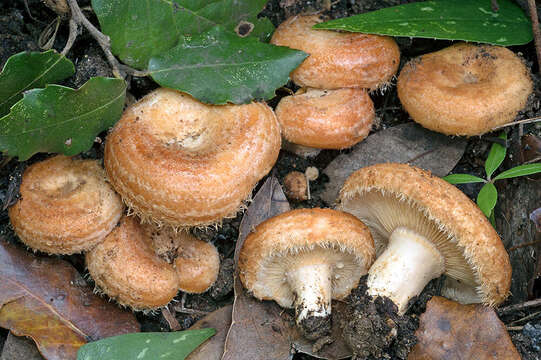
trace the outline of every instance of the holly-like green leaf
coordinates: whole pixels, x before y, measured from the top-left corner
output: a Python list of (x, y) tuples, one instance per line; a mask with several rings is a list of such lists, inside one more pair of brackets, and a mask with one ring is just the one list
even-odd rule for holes
[(9, 111), (12, 105), (22, 98), (24, 91), (34, 88), (41, 88), (50, 83), (54, 83), (62, 80), (74, 74), (75, 70), (73, 63), (68, 59), (52, 50), (50, 50), (42, 53), (38, 52), (24, 52), (16, 54), (10, 57), (5, 64), (0, 77), (0, 117), (6, 115)]
[(493, 183), (486, 183), (481, 189), (478, 195), (477, 200), (477, 204), (484, 214), (489, 218), (496, 204), (498, 195), (497, 190)]
[(94, 342), (83, 345), (79, 350), (77, 356), (77, 360), (125, 360), (129, 359), (138, 360), (183, 360), (202, 343), (215, 334), (215, 330), (211, 328), (206, 329), (188, 330), (178, 332), (134, 333), (107, 338)]
[[(498, 143), (493, 143), (490, 150), (485, 163), (485, 170), (487, 175), (487, 179), (491, 180), (491, 177), (494, 172), (501, 164), (505, 158), (506, 154), (506, 147)], [(508, 138), (505, 132), (501, 133), (498, 138), (505, 140)]]
[(341, 30), (385, 35), (469, 41), (486, 43), (505, 46), (525, 44), (533, 39), (530, 21), (519, 7), (510, 0), (498, 0), (499, 11), (492, 12), (490, 0), (439, 0), (411, 3), (335, 20), (315, 25), (313, 28)]
[(0, 150), (9, 156), (17, 156), (22, 161), (27, 159), (37, 152), (58, 152), (67, 155), (74, 155), (90, 148), (97, 134), (113, 125), (120, 117), (124, 104), (126, 85), (125, 80), (117, 79), (96, 77), (92, 78), (77, 90), (57, 85), (49, 85), (42, 89), (36, 89), (26, 92), (23, 98), (12, 107), (10, 113), (0, 119)]
[(183, 42), (163, 55), (151, 59), (149, 63), (149, 72), (153, 79), (161, 85), (186, 92), (206, 103), (221, 104), (228, 102), (239, 104), (248, 102), (253, 99), (267, 99), (273, 97), (275, 89), (286, 83), (290, 72), (298, 66), (305, 58), (307, 54), (303, 52), (283, 47), (262, 43), (253, 38), (241, 38), (224, 30), (219, 26), (206, 33)]
[(236, 27), (242, 22), (248, 22), (255, 26), (251, 33), (257, 37), (266, 38), (271, 30), (268, 20), (257, 19), (257, 15), (264, 7), (266, 0), (252, 0), (248, 1), (228, 0), (92, 0), (92, 6), (97, 16), (101, 26), (101, 30), (110, 37), (112, 50), (124, 63), (140, 69), (146, 68), (149, 59), (170, 49), (178, 43), (179, 38), (195, 36), (207, 31), (217, 25), (222, 25), (227, 31), (234, 33)]
[(452, 184), (457, 184), (474, 183), (485, 182), (487, 181), (483, 179), (476, 176), (471, 175), (467, 174), (452, 174), (444, 177), (442, 179)]
[(494, 179), (495, 180), (505, 179), (523, 176), (530, 175), (538, 173), (541, 173), (541, 163), (530, 164), (520, 165), (505, 171), (497, 175)]

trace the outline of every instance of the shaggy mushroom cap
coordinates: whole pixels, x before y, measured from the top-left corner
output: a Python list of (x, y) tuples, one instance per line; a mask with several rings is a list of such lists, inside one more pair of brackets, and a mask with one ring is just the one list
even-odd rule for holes
[(373, 241), (367, 228), (355, 217), (345, 213), (329, 209), (296, 209), (269, 219), (257, 226), (254, 231), (248, 235), (241, 250), (239, 260), (239, 270), (240, 278), (246, 289), (259, 299), (276, 301), (280, 306), (288, 308), (296, 307), (297, 321), (307, 338), (314, 338), (313, 333), (319, 331), (322, 326), (326, 332), (330, 329), (330, 310), (331, 299), (341, 299), (347, 296), (358, 283), (361, 276), (365, 274), (375, 258)]
[(333, 90), (301, 89), (294, 95), (282, 98), (276, 108), (276, 115), (281, 126), (282, 136), (289, 142), (312, 148), (327, 149), (342, 149), (350, 147), (364, 139), (368, 134), (372, 126), (375, 116), (374, 105), (365, 89), (343, 89)]
[(493, 306), (501, 303), (508, 296), (511, 278), (511, 268), (508, 255), (499, 237), (482, 212), (470, 199), (454, 186), (424, 170), (409, 165), (389, 163), (371, 166), (358, 170), (349, 177), (340, 192), (338, 209), (353, 214), (368, 226), (376, 244), (378, 258), (370, 270), (368, 280), (369, 294), (387, 296), (396, 303), (401, 313), (405, 312), (409, 299), (419, 294), (430, 280), (444, 274), (451, 279), (445, 292), (446, 296), (461, 302), (479, 302)]
[(112, 231), (103, 242), (87, 253), (85, 259), (88, 270), (99, 289), (122, 305), (128, 306), (135, 310), (146, 310), (166, 306), (178, 292), (178, 276), (173, 266), (155, 254), (148, 232), (138, 221), (135, 217), (124, 217), (121, 221), (119, 226)]
[(59, 155), (34, 164), (25, 170), (20, 188), (21, 199), (9, 209), (9, 216), (14, 229), (21, 241), (33, 249), (52, 254), (71, 254), (89, 250), (104, 239), (107, 234), (115, 227), (123, 213), (123, 205), (120, 198), (106, 181), (105, 172), (96, 160), (81, 160)]
[(399, 48), (392, 38), (385, 36), (312, 29), (312, 26), (323, 21), (318, 15), (304, 16), (298, 15), (285, 20), (275, 31), (271, 40), (272, 44), (298, 49), (310, 54), (306, 60), (290, 74), (291, 78), (298, 86), (325, 89), (333, 89), (349, 87), (358, 87), (374, 90), (389, 82), (398, 69), (400, 58)]
[(500, 125), (513, 121), (519, 110), (525, 107), (527, 100), (533, 89), (530, 72), (518, 56), (505, 47), (459, 43), (448, 48), (413, 59), (404, 66), (398, 78), (397, 88), (400, 101), (412, 119), (428, 129), (450, 135), (481, 135)]
[(253, 103), (245, 105), (206, 105), (186, 94), (168, 89), (162, 88), (154, 91), (126, 110), (122, 117), (108, 137), (105, 148), (105, 166), (111, 183), (129, 207), (143, 219), (178, 227), (201, 226), (217, 223), (225, 217), (233, 217), (249, 197), (254, 186), (273, 166), (278, 156), (281, 141), (278, 122), (272, 110), (263, 103)]
[(210, 243), (201, 240), (195, 237), (186, 231), (176, 231), (170, 227), (157, 228), (150, 224), (145, 226), (151, 239), (153, 247), (157, 255), (165, 259), (174, 264), (178, 277), (180, 290), (189, 293), (202, 293), (208, 290), (215, 282), (218, 276), (220, 267), (220, 259), (219, 254), (215, 246)]

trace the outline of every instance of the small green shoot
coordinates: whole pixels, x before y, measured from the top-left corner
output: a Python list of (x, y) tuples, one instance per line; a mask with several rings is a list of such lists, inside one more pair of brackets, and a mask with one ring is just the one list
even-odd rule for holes
[[(536, 163), (517, 166), (508, 170), (504, 171), (493, 177), (494, 173), (502, 163), (506, 155), (506, 147), (498, 143), (492, 145), (485, 163), (486, 179), (467, 174), (454, 174), (443, 177), (443, 179), (452, 184), (456, 184), (477, 183), (481, 182), (485, 183), (479, 192), (477, 198), (477, 204), (494, 226), (494, 209), (497, 202), (498, 194), (494, 182), (498, 180), (511, 178), (541, 173), (541, 163)], [(507, 141), (507, 135), (503, 133), (498, 137), (504, 141)]]

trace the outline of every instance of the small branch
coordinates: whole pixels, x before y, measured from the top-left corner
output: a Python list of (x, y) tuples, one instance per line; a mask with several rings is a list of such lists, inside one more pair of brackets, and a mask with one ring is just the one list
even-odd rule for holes
[(490, 131), (493, 131), (501, 129), (506, 127), (513, 126), (521, 124), (525, 124), (538, 122), (541, 121), (541, 116), (540, 116), (532, 118), (526, 119), (525, 119), (508, 123), (492, 128)]
[(517, 249), (534, 245), (541, 242), (541, 240), (536, 240), (531, 242), (525, 243), (510, 247), (508, 250), (509, 252)]
[(69, 22), (69, 36), (65, 46), (61, 53), (64, 57), (67, 54), (73, 45), (78, 34), (79, 28), (76, 22), (72, 19), (70, 19)]
[(162, 315), (168, 324), (171, 330), (175, 331), (179, 331), (182, 328), (180, 324), (175, 317), (170, 311), (168, 306), (165, 306), (162, 310)]
[(523, 326), (510, 326), (505, 328), (507, 329), (505, 330), (510, 331), (521, 331), (523, 330)]
[(498, 309), (498, 313), (501, 315), (506, 314), (511, 312), (528, 308), (532, 307), (541, 306), (541, 298), (521, 303), (508, 306)]
[(528, 4), (532, 26), (533, 33), (538, 64), (538, 71), (541, 71), (541, 33), (539, 27), (539, 22), (536, 5), (535, 0), (528, 0)]
[(534, 313), (533, 313), (526, 316), (517, 320), (513, 321), (508, 325), (512, 326), (515, 325), (518, 323), (531, 320), (531, 319), (535, 318), (539, 315), (541, 315), (541, 311), (539, 311)]
[(185, 303), (187, 295), (185, 292), (182, 296), (180, 305), (174, 306), (173, 309), (177, 312), (181, 313), (190, 314), (198, 316), (205, 316), (205, 315), (209, 314), (209, 312), (203, 311), (187, 308), (185, 307)]

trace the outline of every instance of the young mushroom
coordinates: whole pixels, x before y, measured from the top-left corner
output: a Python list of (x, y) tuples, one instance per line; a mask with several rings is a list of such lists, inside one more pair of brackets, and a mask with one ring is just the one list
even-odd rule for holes
[(454, 300), (467, 303), (480, 302), (492, 306), (498, 305), (508, 296), (511, 278), (511, 268), (508, 255), (498, 235), (479, 208), (465, 195), (452, 185), (426, 171), (408, 165), (388, 163), (375, 165), (358, 170), (349, 177), (340, 192), (338, 209), (353, 214), (368, 226), (375, 241), (378, 257), (370, 269), (367, 282), (369, 295), (389, 297), (397, 306), (399, 314), (405, 314), (410, 299), (419, 294), (430, 280), (445, 274), (449, 280), (443, 293)]
[(167, 305), (172, 300), (179, 290), (179, 281), (178, 276), (173, 266), (155, 254), (148, 229), (144, 228), (136, 217), (124, 217), (121, 221), (119, 226), (112, 231), (103, 242), (99, 244), (93, 249), (85, 254), (86, 264), (89, 272), (99, 289), (122, 305), (128, 306), (135, 310), (144, 310), (153, 309)]
[(124, 207), (120, 198), (105, 180), (105, 172), (96, 160), (80, 160), (60, 155), (34, 164), (27, 168), (23, 175), (20, 190), (21, 199), (9, 209), (10, 221), (17, 235), (30, 248), (52, 254), (71, 254), (89, 250), (104, 239), (107, 234), (116, 226), (122, 215)]
[(278, 122), (272, 110), (265, 103), (252, 103), (245, 105), (209, 105), (201, 103), (187, 94), (164, 88), (160, 88), (149, 94), (137, 103), (127, 109), (108, 137), (105, 148), (104, 163), (111, 183), (131, 209), (144, 220), (168, 224), (175, 227), (203, 226), (218, 223), (225, 217), (234, 216), (251, 194), (253, 187), (271, 168), (277, 159), (281, 141)]
[(240, 252), (239, 265), (240, 279), (247, 290), (260, 300), (275, 300), (281, 307), (295, 308), (297, 323), (307, 339), (316, 339), (326, 334), (330, 329), (331, 299), (341, 299), (347, 296), (358, 283), (361, 276), (365, 274), (374, 260), (375, 252), (372, 239), (365, 225), (353, 216), (339, 211), (328, 209), (296, 209), (269, 219), (259, 225), (247, 237)]
[(276, 115), (281, 126), (282, 136), (287, 142), (311, 149), (316, 155), (319, 149), (343, 149), (351, 147), (365, 138), (368, 134), (375, 118), (375, 112), (373, 103), (366, 90), (357, 88), (348, 88), (332, 90), (306, 89), (302, 88), (294, 95), (282, 98), (276, 108)]
[(397, 85), (398, 95), (402, 104), (412, 119), (428, 129), (450, 135), (481, 135), (500, 125), (513, 121), (519, 110), (525, 107), (527, 100), (533, 89), (530, 72), (518, 56), (505, 47), (459, 43), (434, 53), (426, 54), (407, 63), (399, 75)]
[(220, 259), (219, 254), (215, 246), (210, 243), (198, 239), (186, 231), (175, 231), (170, 227), (157, 228), (151, 225), (146, 225), (145, 228), (149, 233), (155, 253), (174, 265), (179, 279), (179, 289), (187, 293), (202, 293), (208, 290), (215, 282), (218, 276), (220, 265)]
[(397, 44), (391, 37), (366, 34), (312, 29), (312, 26), (323, 20), (317, 15), (306, 16), (298, 15), (288, 19), (277, 27), (271, 39), (272, 44), (303, 50), (311, 55), (291, 73), (291, 78), (298, 86), (324, 89), (333, 89), (354, 87), (374, 90), (383, 86), (389, 82), (398, 69), (400, 54)]

